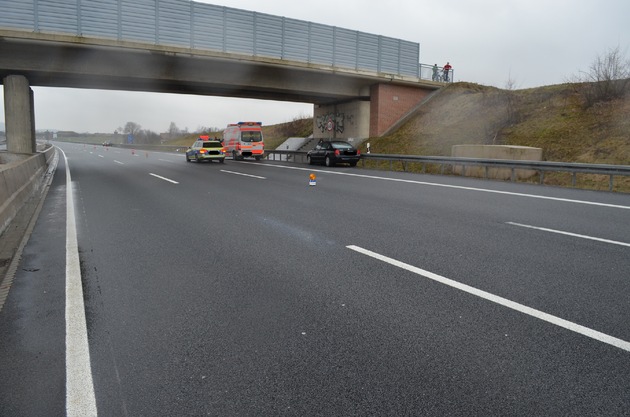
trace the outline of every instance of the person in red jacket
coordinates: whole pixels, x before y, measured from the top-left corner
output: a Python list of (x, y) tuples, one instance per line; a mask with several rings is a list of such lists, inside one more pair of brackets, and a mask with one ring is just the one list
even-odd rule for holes
[(452, 68), (452, 67), (448, 61), (447, 63), (443, 68), (444, 80), (445, 82), (449, 82), (449, 73)]

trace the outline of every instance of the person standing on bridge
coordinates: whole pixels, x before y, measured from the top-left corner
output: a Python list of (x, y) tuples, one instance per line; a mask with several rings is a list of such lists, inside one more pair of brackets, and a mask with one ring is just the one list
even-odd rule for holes
[(444, 79), (445, 82), (449, 82), (449, 73), (452, 68), (452, 67), (448, 61), (447, 64), (443, 67)]
[(432, 69), (432, 81), (438, 81), (438, 67), (435, 63)]

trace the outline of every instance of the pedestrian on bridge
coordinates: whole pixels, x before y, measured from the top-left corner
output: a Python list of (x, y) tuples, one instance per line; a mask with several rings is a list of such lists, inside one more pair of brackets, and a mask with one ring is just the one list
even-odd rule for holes
[(444, 79), (445, 82), (449, 82), (449, 73), (452, 68), (452, 67), (448, 61), (447, 64), (443, 67)]

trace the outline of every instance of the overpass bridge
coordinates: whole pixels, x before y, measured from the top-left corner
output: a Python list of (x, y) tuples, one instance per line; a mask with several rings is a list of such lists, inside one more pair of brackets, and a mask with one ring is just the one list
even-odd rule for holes
[(4, 0), (0, 21), (0, 77), (4, 85), (8, 151), (33, 153), (35, 145), (32, 86), (64, 87), (210, 95), (312, 103), (314, 107), (314, 137), (363, 138), (378, 136), (442, 84), (431, 81), (431, 68), (419, 63), (419, 43), (283, 17), (184, 0)]

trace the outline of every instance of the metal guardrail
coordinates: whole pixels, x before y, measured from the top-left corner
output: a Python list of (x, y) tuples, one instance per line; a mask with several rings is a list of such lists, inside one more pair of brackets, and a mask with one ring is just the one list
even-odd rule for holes
[[(393, 163), (401, 163), (403, 171), (407, 171), (407, 163), (419, 163), (424, 174), (427, 165), (440, 165), (440, 174), (444, 174), (444, 166), (462, 167), (462, 176), (464, 176), (467, 167), (484, 167), (484, 178), (488, 179), (488, 169), (493, 168), (502, 168), (511, 170), (511, 181), (516, 182), (516, 170), (532, 170), (538, 172), (540, 185), (544, 183), (545, 172), (568, 172), (572, 174), (571, 186), (576, 187), (576, 175), (580, 173), (585, 174), (609, 175), (609, 191), (613, 191), (614, 183), (614, 176), (630, 176), (630, 166), (624, 165), (590, 164), (540, 161), (526, 161), (491, 159), (484, 159), (453, 157), (417, 156), (386, 154), (362, 154), (361, 161), (364, 168), (366, 161), (389, 161), (390, 170), (393, 170)], [(307, 151), (265, 150), (267, 160), (280, 160), (307, 163)]]
[[(388, 154), (365, 154), (361, 155), (361, 166), (365, 167), (366, 161), (389, 161), (389, 169), (394, 170), (394, 163), (400, 163), (403, 171), (407, 171), (409, 163), (421, 164), (421, 172), (425, 174), (427, 165), (440, 165), (440, 175), (445, 173), (445, 166), (462, 167), (462, 176), (465, 176), (467, 167), (484, 167), (484, 180), (489, 178), (488, 171), (492, 168), (502, 168), (511, 170), (511, 181), (515, 183), (517, 179), (516, 170), (532, 170), (539, 173), (539, 183), (544, 184), (545, 172), (567, 172), (572, 174), (571, 185), (576, 187), (576, 174), (592, 174), (609, 176), (609, 191), (613, 191), (614, 185), (614, 176), (630, 177), (630, 165), (587, 164), (577, 163), (539, 161), (528, 161), (493, 159), (485, 159), (454, 157), (423, 156)], [(283, 150), (271, 150), (265, 149), (265, 159), (272, 161), (280, 161), (308, 164), (307, 151)], [(115, 147), (156, 151), (185, 152), (188, 147), (182, 146), (160, 145), (126, 145), (112, 145)]]

